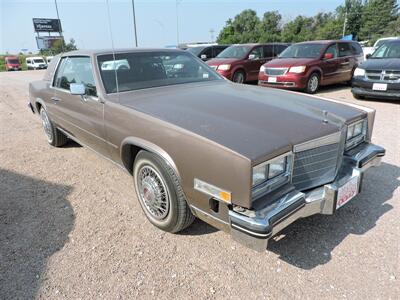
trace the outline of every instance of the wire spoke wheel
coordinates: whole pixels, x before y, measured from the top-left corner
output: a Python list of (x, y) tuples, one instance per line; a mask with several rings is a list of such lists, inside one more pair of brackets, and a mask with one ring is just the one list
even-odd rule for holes
[(47, 138), (49, 142), (50, 143), (51, 143), (53, 139), (52, 128), (49, 118), (47, 114), (44, 110), (42, 110), (40, 115), (41, 117), (43, 128)]
[(140, 197), (146, 209), (150, 214), (154, 218), (158, 220), (162, 220), (166, 218), (169, 212), (170, 204), (170, 199), (169, 195), (168, 190), (161, 176), (155, 169), (148, 165), (145, 165), (139, 170), (138, 175), (139, 175), (137, 180), (139, 197)]

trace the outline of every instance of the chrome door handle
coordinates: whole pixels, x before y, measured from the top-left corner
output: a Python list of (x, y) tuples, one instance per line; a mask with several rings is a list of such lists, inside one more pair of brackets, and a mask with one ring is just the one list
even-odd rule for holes
[(347, 62), (345, 62), (340, 64), (343, 66), (348, 65), (351, 63)]
[(57, 97), (51, 97), (51, 101), (52, 100), (56, 102), (61, 101), (61, 99)]

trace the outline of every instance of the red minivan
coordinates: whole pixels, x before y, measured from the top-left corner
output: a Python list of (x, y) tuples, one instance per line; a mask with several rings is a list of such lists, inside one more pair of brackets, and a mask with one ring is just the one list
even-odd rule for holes
[(6, 71), (15, 70), (21, 70), (21, 65), (19, 61), (18, 57), (14, 56), (9, 56), (5, 57), (5, 67)]
[(313, 41), (294, 44), (286, 49), (275, 59), (261, 66), (259, 71), (258, 84), (262, 86), (275, 87), (288, 89), (303, 90), (309, 93), (315, 93), (321, 85), (328, 85), (343, 82), (350, 82), (352, 78), (355, 68), (364, 60), (362, 47), (356, 42), (340, 40), (341, 41)]
[(224, 50), (215, 58), (207, 61), (208, 65), (213, 68), (220, 74), (228, 79), (238, 83), (243, 83), (247, 81), (257, 81), (260, 67), (266, 62), (271, 60), (288, 47), (288, 44), (278, 43), (269, 43), (265, 44), (238, 44), (230, 46)]

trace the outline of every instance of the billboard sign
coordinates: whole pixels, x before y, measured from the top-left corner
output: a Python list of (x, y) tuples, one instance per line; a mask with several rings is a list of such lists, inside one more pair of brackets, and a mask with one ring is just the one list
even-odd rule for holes
[(58, 36), (37, 36), (36, 39), (38, 49), (42, 50), (46, 50), (51, 48), (53, 47), (55, 42), (59, 40), (62, 41), (62, 37)]
[(51, 19), (37, 18), (33, 18), (33, 23), (35, 32), (61, 32), (61, 23), (59, 19)]

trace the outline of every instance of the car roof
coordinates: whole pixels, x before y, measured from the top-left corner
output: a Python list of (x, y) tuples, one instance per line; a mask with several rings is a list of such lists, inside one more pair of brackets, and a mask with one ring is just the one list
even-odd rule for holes
[(127, 52), (131, 53), (150, 52), (179, 52), (186, 53), (185, 50), (176, 48), (173, 49), (169, 48), (123, 48), (119, 49), (101, 49), (95, 50), (97, 49), (85, 50), (76, 50), (68, 52), (63, 53), (61, 56), (69, 56), (71, 55), (76, 56), (83, 55), (87, 56), (107, 54), (118, 53), (127, 53)]
[(316, 40), (314, 41), (310, 41), (300, 42), (296, 44), (322, 44), (337, 43), (341, 42), (342, 43), (357, 43), (356, 41), (348, 40)]

